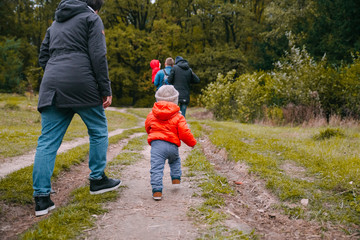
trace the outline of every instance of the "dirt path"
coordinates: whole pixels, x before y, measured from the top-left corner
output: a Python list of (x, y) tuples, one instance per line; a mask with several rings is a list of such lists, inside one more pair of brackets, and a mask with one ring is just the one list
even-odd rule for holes
[[(99, 217), (96, 228), (87, 232), (87, 239), (125, 239), (129, 240), (142, 239), (195, 239), (198, 235), (198, 231), (194, 226), (191, 220), (187, 215), (188, 208), (196, 204), (201, 200), (192, 196), (196, 189), (192, 182), (186, 177), (187, 168), (183, 168), (183, 176), (180, 188), (172, 187), (169, 169), (169, 165), (165, 165), (164, 178), (163, 200), (159, 201), (154, 201), (151, 194), (150, 175), (150, 146), (148, 146), (142, 152), (143, 158), (135, 164), (126, 167), (121, 173), (123, 184), (127, 187), (121, 191), (119, 201), (108, 204), (109, 213)], [(180, 148), (180, 155), (183, 161), (191, 149), (183, 144)]]

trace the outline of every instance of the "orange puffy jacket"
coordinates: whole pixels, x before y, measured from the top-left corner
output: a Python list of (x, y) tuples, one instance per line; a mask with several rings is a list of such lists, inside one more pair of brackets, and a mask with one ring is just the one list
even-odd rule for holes
[(145, 128), (148, 135), (148, 143), (151, 145), (152, 140), (162, 140), (170, 142), (176, 144), (179, 148), (181, 144), (180, 140), (184, 142), (187, 145), (191, 147), (195, 146), (197, 142), (190, 130), (186, 122), (185, 118), (181, 115), (179, 106), (171, 102), (161, 101), (155, 103), (145, 122)]

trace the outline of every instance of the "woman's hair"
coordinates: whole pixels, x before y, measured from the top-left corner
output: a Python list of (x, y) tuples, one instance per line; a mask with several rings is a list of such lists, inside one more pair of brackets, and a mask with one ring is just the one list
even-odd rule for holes
[(104, 2), (104, 0), (87, 0), (87, 5), (91, 7), (94, 11), (99, 11), (101, 8)]

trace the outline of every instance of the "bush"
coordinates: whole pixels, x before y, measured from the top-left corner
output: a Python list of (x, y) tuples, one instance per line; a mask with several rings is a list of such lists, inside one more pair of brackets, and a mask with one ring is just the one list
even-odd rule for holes
[(15, 103), (6, 103), (3, 108), (6, 110), (20, 110), (20, 107)]
[(328, 139), (334, 137), (343, 137), (346, 135), (339, 129), (334, 129), (328, 128), (324, 130), (319, 132), (319, 134), (317, 134), (314, 136), (313, 137), (314, 140), (323, 140)]
[(354, 64), (337, 68), (328, 66), (325, 56), (317, 64), (304, 47), (301, 49), (291, 45), (291, 35), (289, 40), (291, 48), (280, 61), (275, 64), (275, 69), (269, 73), (261, 71), (250, 74), (243, 74), (237, 77), (235, 70), (228, 72), (226, 76), (219, 74), (216, 81), (207, 85), (200, 97), (200, 101), (208, 110), (212, 111), (217, 120), (233, 120), (242, 122), (269, 121), (275, 124), (300, 124), (326, 118), (328, 123), (331, 116), (337, 115), (343, 118), (360, 118), (360, 59), (359, 54), (354, 59)]

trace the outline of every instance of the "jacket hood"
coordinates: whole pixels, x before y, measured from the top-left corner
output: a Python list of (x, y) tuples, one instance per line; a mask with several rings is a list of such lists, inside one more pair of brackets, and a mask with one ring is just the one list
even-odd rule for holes
[(184, 57), (179, 56), (178, 55), (175, 59), (175, 64), (179, 63), (177, 62), (184, 59), (182, 58)]
[(183, 59), (179, 60), (176, 64), (176, 65), (185, 70), (188, 70), (190, 67), (187, 60)]
[(159, 68), (160, 64), (160, 61), (158, 60), (151, 60), (150, 65), (150, 66), (152, 69), (157, 68)]
[(58, 22), (64, 22), (78, 14), (84, 12), (91, 11), (88, 7), (86, 2), (81, 0), (62, 0), (59, 4), (55, 12), (55, 20)]
[(174, 115), (179, 113), (180, 109), (180, 107), (172, 102), (160, 101), (154, 104), (152, 111), (155, 117), (160, 120), (165, 121), (171, 119)]

